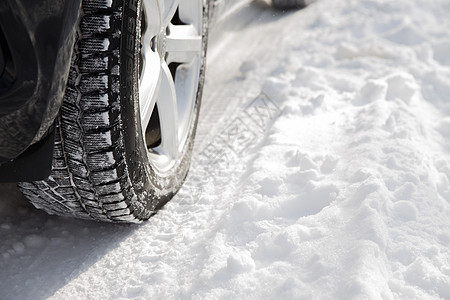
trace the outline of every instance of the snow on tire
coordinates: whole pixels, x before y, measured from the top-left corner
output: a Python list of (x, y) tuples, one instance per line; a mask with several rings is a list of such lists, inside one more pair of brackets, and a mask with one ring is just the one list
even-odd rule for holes
[(188, 172), (197, 122), (204, 77), (208, 17), (208, 6), (204, 0), (166, 1), (158, 6), (155, 0), (130, 1), (116, 0), (84, 0), (82, 4), (82, 10), (63, 105), (56, 121), (56, 140), (51, 175), (47, 180), (20, 183), (19, 187), (25, 196), (36, 206), (52, 214), (104, 221), (119, 222), (137, 222), (147, 219), (166, 203), (178, 191)]

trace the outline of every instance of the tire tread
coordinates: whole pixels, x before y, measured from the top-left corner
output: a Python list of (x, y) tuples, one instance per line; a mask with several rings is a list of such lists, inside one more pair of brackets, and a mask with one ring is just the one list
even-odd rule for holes
[(114, 222), (140, 222), (140, 218), (134, 214), (134, 210), (130, 204), (130, 198), (134, 197), (128, 173), (126, 161), (123, 156), (122, 127), (119, 109), (120, 94), (116, 87), (119, 80), (118, 67), (118, 51), (110, 51), (110, 45), (120, 43), (120, 36), (114, 28), (120, 28), (120, 23), (122, 0), (82, 0), (82, 10), (72, 57), (67, 86), (60, 115), (56, 123), (56, 138), (52, 172), (47, 180), (18, 184), (24, 194), (36, 207), (41, 208), (51, 214)]

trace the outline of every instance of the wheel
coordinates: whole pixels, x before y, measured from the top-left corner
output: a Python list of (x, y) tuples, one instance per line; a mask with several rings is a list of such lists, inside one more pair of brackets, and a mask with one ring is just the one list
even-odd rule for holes
[(302, 8), (308, 5), (311, 0), (272, 0), (272, 6), (277, 9), (291, 9)]
[(147, 219), (166, 203), (180, 188), (188, 172), (197, 122), (204, 79), (208, 16), (208, 6), (205, 0), (138, 0), (134, 1), (114, 0), (84, 0), (65, 94), (60, 114), (56, 121), (56, 140), (51, 174), (48, 180), (18, 184), (21, 191), (35, 206), (52, 214), (115, 222), (137, 222)]

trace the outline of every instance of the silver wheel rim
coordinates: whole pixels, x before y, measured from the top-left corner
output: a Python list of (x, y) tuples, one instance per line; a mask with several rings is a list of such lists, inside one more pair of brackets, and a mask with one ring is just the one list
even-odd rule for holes
[(146, 138), (149, 160), (156, 169), (163, 172), (171, 168), (179, 161), (191, 130), (194, 117), (200, 70), (202, 62), (203, 10), (202, 0), (143, 0), (143, 11), (141, 33), (141, 61), (139, 83), (139, 98), (141, 125), (144, 137), (152, 130), (155, 125), (151, 114), (158, 114), (158, 125), (160, 136), (160, 143), (149, 142), (150, 138)]

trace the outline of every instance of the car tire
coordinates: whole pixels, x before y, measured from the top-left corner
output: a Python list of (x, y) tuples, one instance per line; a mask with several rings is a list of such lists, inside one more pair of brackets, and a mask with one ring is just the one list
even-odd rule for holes
[(206, 0), (163, 1), (149, 0), (83, 0), (81, 13), (63, 105), (56, 121), (56, 136), (52, 172), (48, 179), (41, 181), (20, 183), (19, 187), (25, 196), (36, 206), (51, 214), (103, 221), (118, 222), (139, 222), (149, 218), (179, 190), (189, 170), (204, 80), (208, 18), (208, 5)]
[(277, 9), (292, 9), (303, 8), (309, 4), (307, 3), (312, 1), (310, 0), (272, 0), (272, 6)]

